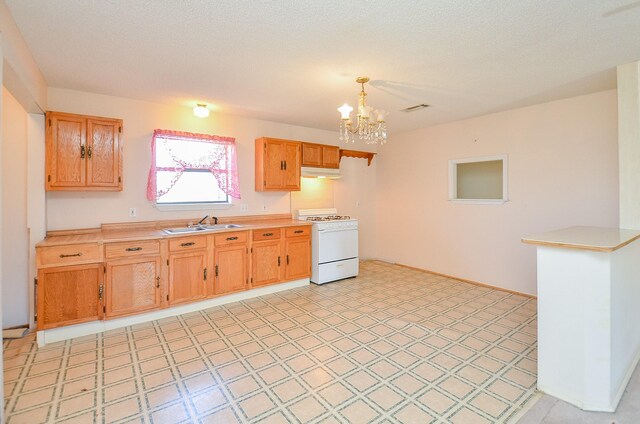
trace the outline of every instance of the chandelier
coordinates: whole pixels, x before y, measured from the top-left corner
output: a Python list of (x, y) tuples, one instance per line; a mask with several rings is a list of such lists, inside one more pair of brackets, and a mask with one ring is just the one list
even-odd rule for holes
[[(382, 110), (375, 110), (371, 107), (366, 105), (366, 98), (367, 94), (364, 89), (364, 84), (371, 80), (367, 77), (358, 77), (355, 81), (363, 87), (359, 95), (357, 116), (355, 126), (350, 118), (350, 114), (354, 109), (346, 103), (337, 109), (341, 113), (340, 132), (340, 141), (349, 142), (355, 142), (356, 134), (358, 139), (365, 141), (368, 144), (385, 143), (387, 139), (387, 130), (385, 120), (386, 111)], [(375, 113), (376, 118), (372, 117)]]

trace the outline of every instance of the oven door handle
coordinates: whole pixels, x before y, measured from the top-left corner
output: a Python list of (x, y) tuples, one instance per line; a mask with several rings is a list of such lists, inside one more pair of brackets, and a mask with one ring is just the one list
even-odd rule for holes
[(318, 229), (318, 233), (340, 232), (352, 231), (356, 231), (359, 229), (356, 227), (354, 228), (346, 228), (326, 229)]

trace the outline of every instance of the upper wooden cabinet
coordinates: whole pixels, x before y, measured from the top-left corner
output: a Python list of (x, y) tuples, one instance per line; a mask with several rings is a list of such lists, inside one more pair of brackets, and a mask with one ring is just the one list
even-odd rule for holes
[(300, 191), (301, 142), (295, 141), (262, 137), (256, 140), (255, 145), (255, 157), (256, 161), (255, 172), (255, 191)]
[(326, 145), (310, 143), (302, 143), (302, 166), (329, 168), (339, 169), (340, 158), (339, 147), (337, 146)]
[(46, 143), (45, 182), (47, 191), (61, 190), (74, 191), (122, 191), (122, 120), (54, 112), (46, 112)]

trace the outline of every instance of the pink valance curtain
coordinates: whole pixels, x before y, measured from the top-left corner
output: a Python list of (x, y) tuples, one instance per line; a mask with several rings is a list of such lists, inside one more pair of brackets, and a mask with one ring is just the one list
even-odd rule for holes
[[(207, 170), (211, 172), (218, 183), (221, 190), (229, 196), (240, 199), (238, 180), (236, 147), (234, 138), (211, 135), (155, 129), (151, 143), (151, 165), (148, 178), (147, 191), (148, 200), (155, 201), (170, 190), (175, 184), (186, 169)], [(158, 179), (158, 171), (169, 173), (170, 178)], [(162, 154), (158, 157), (158, 143), (162, 143), (161, 150)]]

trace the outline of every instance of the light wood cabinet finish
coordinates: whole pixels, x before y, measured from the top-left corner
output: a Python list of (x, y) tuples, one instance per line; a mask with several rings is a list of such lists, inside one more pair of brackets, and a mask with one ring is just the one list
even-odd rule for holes
[(88, 265), (69, 266), (40, 269), (38, 273), (37, 304), (37, 323), (38, 331), (57, 327), (102, 319), (103, 315), (103, 287), (101, 283), (102, 265), (98, 264)]
[(283, 271), (284, 265), (282, 261), (282, 243), (279, 236), (274, 240), (265, 240), (254, 242), (252, 246), (252, 276), (251, 287), (257, 287), (280, 282), (283, 278)]
[[(126, 316), (258, 287), (310, 276), (310, 225), (294, 225), (283, 223), (279, 226), (154, 239), (105, 241), (94, 233), (80, 232), (53, 236), (37, 247), (38, 284), (37, 293), (38, 329), (42, 330), (89, 321)], [(141, 231), (135, 236), (148, 237), (153, 233)]]
[(100, 245), (96, 243), (84, 243), (82, 244), (62, 245), (58, 246), (42, 247), (37, 248), (37, 266), (40, 268), (55, 266), (74, 265), (102, 262), (102, 249)]
[(122, 126), (122, 122), (118, 120), (87, 118), (87, 150), (86, 154), (87, 158), (87, 186), (122, 190), (121, 177), (122, 173), (121, 169), (122, 165), (120, 158), (121, 151), (120, 146), (120, 133)]
[(214, 287), (214, 294), (216, 295), (238, 291), (246, 289), (248, 284), (248, 251), (249, 231), (237, 231), (214, 235), (214, 272), (215, 276)]
[(207, 247), (207, 235), (199, 235), (197, 236), (188, 236), (177, 238), (173, 238), (169, 240), (169, 251), (172, 252), (187, 251), (191, 250), (206, 249)]
[(105, 287), (106, 295), (106, 314), (107, 318), (137, 313), (159, 308), (161, 305), (160, 288), (161, 257), (156, 256), (138, 257), (108, 261), (106, 268), (106, 283)]
[(339, 150), (338, 146), (325, 145), (312, 143), (302, 143), (302, 166), (329, 168), (339, 169), (340, 158)]
[(147, 241), (137, 241), (118, 243), (110, 243), (105, 245), (105, 258), (107, 259), (132, 257), (150, 255), (156, 255), (160, 253), (160, 243), (156, 240), (149, 240)]
[(248, 257), (246, 243), (239, 243), (225, 246), (215, 247), (214, 254), (215, 277), (214, 290), (216, 295), (234, 292), (247, 289), (248, 278), (247, 280)]
[(206, 298), (208, 272), (207, 268), (208, 258), (208, 253), (205, 249), (186, 252), (169, 254), (169, 286), (168, 301), (169, 305), (179, 304), (201, 299)]
[(76, 191), (122, 191), (122, 120), (117, 119), (94, 117), (56, 112), (47, 112), (45, 171), (45, 187), (47, 191), (71, 190)]
[(286, 263), (285, 274), (285, 280), (291, 280), (307, 277), (310, 275), (311, 265), (311, 242), (309, 237), (294, 237), (285, 239), (285, 259)]
[(297, 141), (269, 138), (264, 137), (255, 140), (255, 156), (256, 162), (255, 173), (255, 191), (300, 191), (301, 142)]

